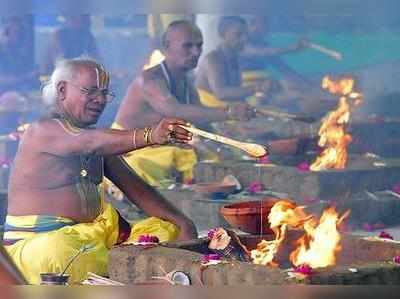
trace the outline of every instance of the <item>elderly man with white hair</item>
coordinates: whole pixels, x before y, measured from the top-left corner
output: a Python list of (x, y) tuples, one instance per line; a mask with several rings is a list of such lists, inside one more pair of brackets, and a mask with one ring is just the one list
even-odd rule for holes
[[(114, 245), (129, 240), (135, 241), (142, 234), (156, 235), (161, 242), (178, 238), (182, 240), (195, 238), (197, 233), (193, 222), (165, 200), (161, 195), (136, 175), (123, 161), (118, 155), (147, 146), (167, 144), (173, 137), (175, 143), (187, 143), (191, 138), (191, 134), (179, 126), (187, 123), (178, 119), (163, 119), (156, 125), (141, 129), (135, 128), (128, 130), (96, 129), (94, 126), (113, 94), (109, 89), (109, 75), (101, 65), (91, 60), (79, 58), (60, 62), (53, 73), (50, 82), (44, 89), (44, 96), (55, 99), (54, 109), (50, 116), (31, 125), (25, 132), (22, 138), (9, 181), (8, 212), (5, 225), (4, 243), (7, 251), (30, 283), (40, 283), (39, 274), (44, 272), (61, 273), (72, 257), (83, 248), (92, 248), (83, 254), (67, 269), (72, 283), (84, 280), (89, 271), (102, 275), (107, 274), (108, 250)], [(105, 176), (124, 192), (128, 199), (141, 208), (151, 217), (131, 227), (110, 204), (105, 203), (102, 197), (100, 184)]]

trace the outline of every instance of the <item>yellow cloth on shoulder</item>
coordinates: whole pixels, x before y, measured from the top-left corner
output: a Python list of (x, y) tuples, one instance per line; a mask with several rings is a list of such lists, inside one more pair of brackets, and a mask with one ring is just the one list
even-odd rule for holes
[[(221, 108), (227, 107), (228, 103), (218, 98), (217, 96), (210, 92), (200, 88), (197, 88), (201, 104), (207, 107), (215, 108), (218, 107), (223, 107)], [(245, 71), (241, 73), (242, 82), (242, 86), (248, 86), (256, 84), (259, 81), (264, 81), (270, 77), (267, 72), (259, 71)], [(253, 97), (248, 97), (251, 98)]]
[(199, 88), (197, 88), (197, 89), (199, 96), (200, 101), (203, 106), (214, 108), (222, 108), (227, 107), (228, 104), (225, 102), (219, 99), (213, 94), (203, 89)]
[[(40, 284), (40, 273), (61, 273), (73, 257), (85, 246), (92, 248), (82, 253), (72, 264), (66, 272), (70, 275), (69, 284), (80, 283), (87, 278), (87, 273), (92, 272), (102, 276), (107, 275), (108, 257), (108, 250), (117, 243), (119, 232), (119, 216), (116, 210), (109, 204), (104, 204), (104, 211), (91, 223), (83, 223), (68, 225), (54, 231), (39, 233), (29, 233), (24, 240), (17, 241), (14, 245), (4, 246), (14, 262), (30, 284)], [(175, 240), (179, 234), (179, 229), (176, 225), (158, 218), (152, 217), (132, 225), (131, 234), (128, 241), (136, 241), (139, 236), (145, 234), (157, 236), (161, 242)], [(30, 227), (35, 223), (37, 218), (43, 216), (32, 215), (28, 216), (7, 216), (7, 223), (16, 226)], [(6, 232), (5, 239), (24, 238), (23, 232), (16, 235), (15, 232)], [(73, 221), (61, 217), (59, 221)]]
[(241, 78), (244, 86), (251, 84), (254, 84), (254, 82), (267, 80), (268, 78), (269, 80), (270, 76), (267, 72), (261, 71), (243, 71), (241, 74)]
[(159, 64), (163, 61), (164, 61), (165, 57), (159, 49), (155, 49), (150, 56), (148, 63), (143, 67), (143, 70), (146, 70), (151, 68)]
[[(181, 173), (184, 182), (190, 182), (193, 178), (193, 169), (197, 162), (197, 155), (193, 149), (186, 149), (175, 146), (152, 146), (132, 151), (122, 156), (127, 164), (142, 178), (148, 183), (153, 186), (163, 186), (163, 182), (167, 182), (170, 177), (171, 170), (174, 169)], [(125, 129), (117, 123), (113, 123), (112, 128), (122, 130)]]

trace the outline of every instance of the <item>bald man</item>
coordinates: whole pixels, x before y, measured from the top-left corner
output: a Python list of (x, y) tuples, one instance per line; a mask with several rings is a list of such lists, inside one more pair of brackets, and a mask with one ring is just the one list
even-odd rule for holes
[[(124, 129), (140, 126), (146, 126), (158, 121), (163, 117), (182, 117), (195, 124), (207, 124), (211, 122), (233, 119), (246, 120), (252, 117), (254, 113), (248, 105), (241, 103), (221, 108), (207, 108), (200, 105), (198, 92), (187, 74), (196, 67), (202, 51), (203, 37), (197, 26), (188, 21), (183, 20), (173, 22), (169, 25), (162, 39), (162, 51), (165, 57), (162, 63), (142, 72), (140, 76), (133, 80), (122, 102), (116, 117), (113, 127)], [(125, 156), (127, 162), (144, 178), (153, 185), (159, 185), (159, 181), (168, 176), (171, 169), (177, 169), (185, 179), (191, 180), (193, 166), (196, 162), (196, 155), (192, 149), (184, 149), (171, 146), (169, 147), (144, 149)], [(163, 172), (156, 174), (154, 170)]]
[[(272, 83), (268, 80), (261, 81), (254, 85), (244, 86), (242, 84), (241, 74), (239, 66), (239, 55), (244, 48), (247, 38), (247, 26), (246, 22), (243, 18), (236, 16), (227, 16), (221, 18), (218, 25), (218, 31), (221, 41), (218, 47), (206, 55), (199, 66), (196, 76), (196, 86), (201, 92), (204, 91), (213, 95), (220, 101), (220, 105), (226, 105), (227, 102), (238, 101), (243, 101), (248, 97), (258, 93), (268, 94)], [(205, 102), (206, 105), (212, 105), (214, 104)]]

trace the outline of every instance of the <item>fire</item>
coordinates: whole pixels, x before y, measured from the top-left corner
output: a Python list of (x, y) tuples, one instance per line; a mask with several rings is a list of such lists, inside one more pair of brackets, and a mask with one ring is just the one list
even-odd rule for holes
[(255, 249), (251, 251), (251, 256), (253, 263), (258, 264), (272, 266), (277, 266), (275, 259), (279, 251), (279, 249), (285, 239), (288, 228), (294, 228), (303, 229), (306, 233), (295, 243), (299, 246), (290, 254), (290, 261), (296, 266), (306, 264), (313, 268), (324, 267), (335, 264), (335, 259), (336, 255), (340, 250), (340, 235), (336, 227), (349, 215), (349, 210), (340, 217), (333, 207), (326, 209), (318, 222), (314, 216), (305, 214), (304, 206), (297, 206), (291, 201), (284, 200), (276, 203), (271, 210), (268, 219), (275, 234), (275, 239), (271, 241), (262, 240)]
[(330, 92), (330, 93), (340, 95), (340, 96), (337, 108), (329, 113), (324, 119), (318, 133), (320, 137), (318, 145), (324, 149), (315, 162), (310, 165), (310, 170), (317, 171), (328, 169), (342, 169), (346, 167), (348, 156), (347, 148), (352, 140), (352, 136), (347, 131), (347, 126), (350, 120), (351, 108), (358, 105), (362, 102), (362, 94), (357, 92), (353, 91), (354, 85), (354, 79), (347, 77), (334, 81), (329, 76), (325, 76), (322, 81), (322, 87)]
[(346, 212), (340, 219), (338, 214), (332, 206), (324, 211), (320, 219), (319, 224), (317, 224), (315, 220), (305, 223), (304, 228), (306, 234), (296, 242), (300, 245), (296, 250), (291, 253), (290, 258), (291, 262), (296, 266), (306, 264), (313, 268), (327, 267), (327, 266), (336, 264), (336, 255), (341, 249), (339, 244), (341, 239), (340, 234), (337, 229), (338, 224), (340, 224), (342, 220), (348, 216), (349, 212)]
[(285, 199), (274, 204), (268, 217), (268, 220), (275, 235), (275, 240), (271, 241), (262, 240), (258, 245), (256, 249), (251, 251), (251, 256), (253, 263), (257, 264), (275, 266), (276, 264), (273, 260), (285, 238), (287, 229), (289, 225), (292, 227), (298, 227), (310, 218), (310, 217), (305, 214), (303, 206), (298, 207), (292, 202)]

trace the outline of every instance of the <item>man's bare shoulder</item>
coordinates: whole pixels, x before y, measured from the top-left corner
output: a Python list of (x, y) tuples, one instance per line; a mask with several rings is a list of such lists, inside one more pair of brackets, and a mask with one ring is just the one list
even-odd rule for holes
[(141, 77), (144, 83), (146, 83), (149, 81), (159, 80), (164, 78), (164, 76), (161, 65), (160, 64), (145, 70), (143, 71), (142, 72)]
[(142, 80), (142, 86), (143, 90), (146, 94), (150, 94), (154, 96), (158, 95), (163, 94), (168, 91), (167, 83), (161, 65), (157, 65), (149, 69), (143, 71), (141, 76)]
[(220, 62), (221, 59), (219, 51), (215, 50), (213, 50), (210, 52), (203, 58), (204, 62), (213, 64), (216, 63)]
[(61, 136), (66, 133), (77, 134), (81, 132), (82, 130), (78, 128), (70, 126), (64, 121), (57, 119), (49, 118), (45, 118), (47, 119), (42, 119), (38, 121), (31, 124), (24, 133), (24, 139), (31, 138), (35, 138), (36, 140), (40, 140), (53, 138), (57, 136)]

